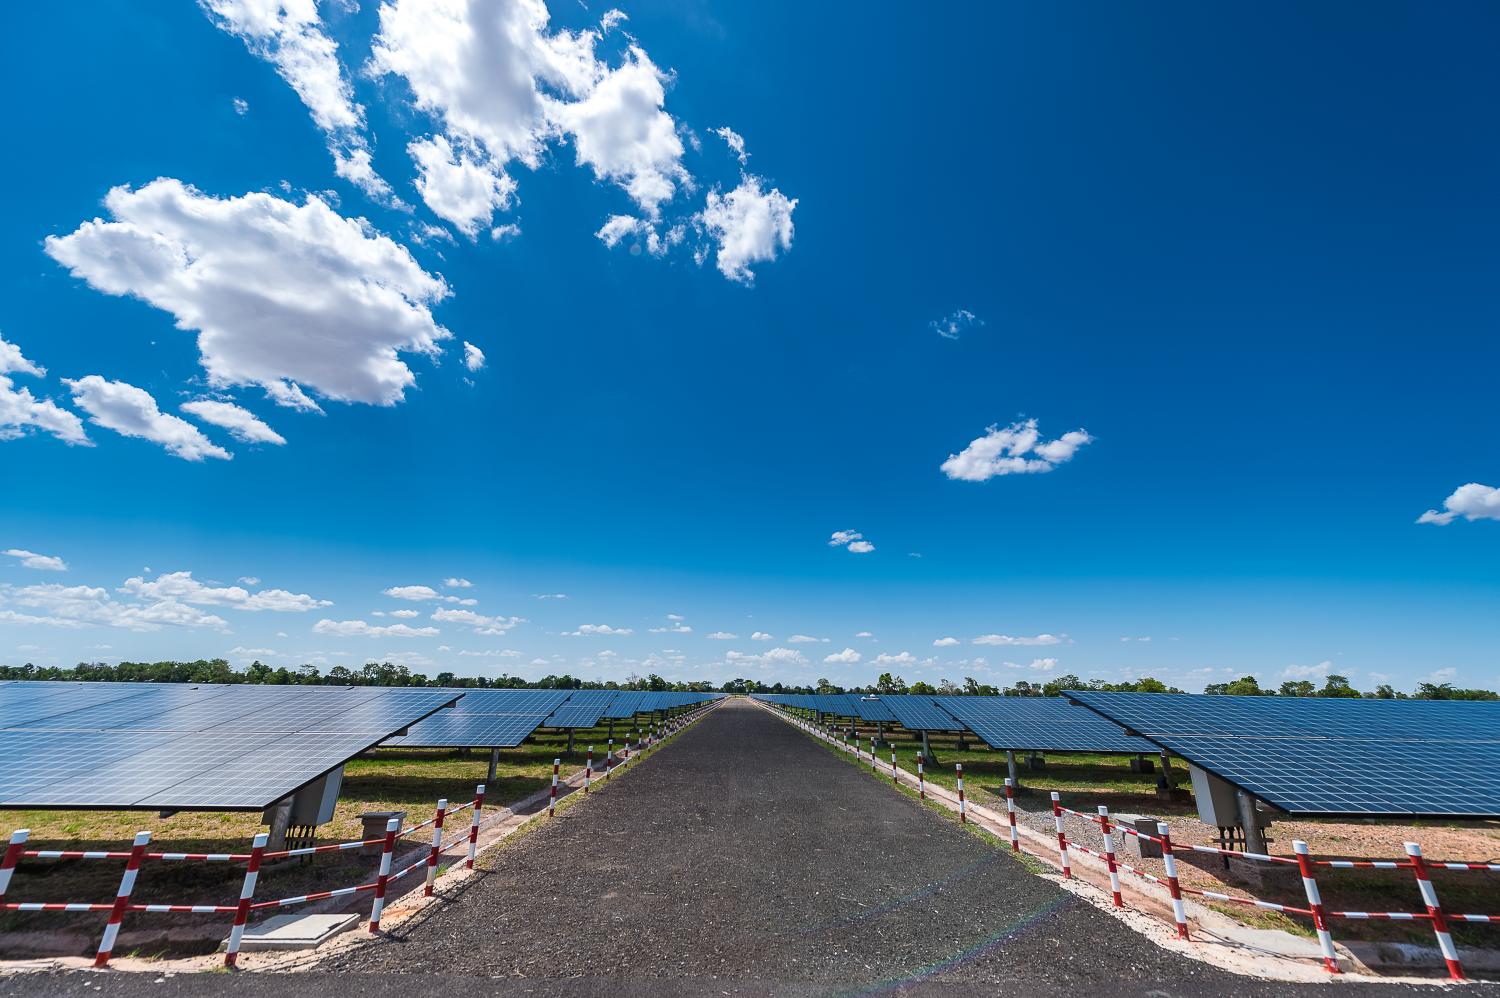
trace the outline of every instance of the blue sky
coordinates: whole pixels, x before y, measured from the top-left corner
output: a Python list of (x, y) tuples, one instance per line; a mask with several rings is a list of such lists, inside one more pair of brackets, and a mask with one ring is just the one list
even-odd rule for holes
[(0, 468), (0, 661), (217, 656), (326, 666), (388, 657), (427, 671), (865, 681), (886, 670), (913, 679), (1161, 676), (1189, 689), (1247, 671), (1272, 682), (1342, 671), (1363, 687), (1434, 679), (1500, 687), (1500, 476), (1494, 384), (1500, 353), (1500, 135), (1494, 127), (1496, 10), (1488, 4), (955, 5), (916, 19), (908, 7), (632, 1), (619, 7), (493, 0), (141, 5), (101, 2), (10, 11), (0, 41), (10, 155), (0, 162)]

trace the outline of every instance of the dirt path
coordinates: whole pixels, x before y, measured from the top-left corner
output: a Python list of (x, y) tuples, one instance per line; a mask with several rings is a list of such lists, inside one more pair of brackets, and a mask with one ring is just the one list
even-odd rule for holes
[[(714, 712), (628, 778), (489, 857), (484, 874), (386, 940), (336, 955), (312, 973), (179, 976), (158, 982), (149, 975), (41, 975), (0, 980), (0, 996), (81, 993), (86, 984), (106, 986), (92, 994), (404, 995), (489, 977), (482, 989), (488, 993), (554, 995), (727, 995), (940, 994), (944, 995), (1136, 993), (1175, 995), (1350, 993), (1350, 985), (1287, 985), (1232, 976), (1160, 949), (961, 828), (868, 777), (761, 709), (733, 703)], [(1390, 994), (1404, 987), (1353, 984), (1355, 992)]]

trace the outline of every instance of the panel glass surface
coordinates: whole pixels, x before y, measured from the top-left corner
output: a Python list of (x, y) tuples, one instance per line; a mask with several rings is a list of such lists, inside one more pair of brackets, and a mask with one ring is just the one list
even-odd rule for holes
[(1156, 753), (1155, 746), (1143, 739), (1127, 735), (1120, 726), (1072, 704), (1064, 698), (1027, 697), (941, 696), (934, 699), (938, 705), (956, 717), (992, 747), (1006, 750), (1073, 751), (1116, 753)]

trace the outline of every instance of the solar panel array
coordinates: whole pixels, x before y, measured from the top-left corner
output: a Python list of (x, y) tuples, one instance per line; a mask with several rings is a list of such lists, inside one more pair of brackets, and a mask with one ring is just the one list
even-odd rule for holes
[(1120, 726), (1072, 704), (1063, 698), (986, 696), (943, 696), (935, 698), (937, 705), (952, 714), (992, 747), (1005, 750), (1072, 751), (1111, 753), (1155, 753), (1156, 747), (1143, 739), (1127, 735)]
[(391, 738), (384, 744), (394, 747), (471, 748), (509, 748), (517, 746), (539, 728), (585, 729), (595, 727), (603, 720), (629, 719), (640, 713), (671, 709), (717, 698), (718, 694), (600, 690), (454, 689), (448, 692), (462, 695), (455, 708), (412, 727), (406, 736)]
[(944, 731), (965, 730), (964, 724), (939, 705), (934, 697), (925, 695), (897, 695), (882, 697), (882, 702), (904, 728), (914, 731)]
[(455, 698), (451, 691), (407, 688), (30, 682), (0, 684), (0, 807), (54, 808), (77, 807), (218, 810), (256, 810), (277, 802), (390, 735), (441, 709)]
[(1068, 692), (1068, 697), (1289, 813), (1332, 816), (1445, 816), (1500, 817), (1500, 702), (1426, 701)]

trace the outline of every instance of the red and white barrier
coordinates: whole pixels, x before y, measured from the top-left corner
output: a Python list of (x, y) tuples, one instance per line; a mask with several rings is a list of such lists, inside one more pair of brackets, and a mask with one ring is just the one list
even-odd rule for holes
[(1168, 888), (1171, 899), (1178, 936), (1186, 941), (1190, 939), (1182, 895), (1177, 875), (1175, 858), (1172, 851), (1169, 826), (1164, 822), (1159, 822), (1157, 827)]
[(555, 816), (555, 812), (559, 779), (560, 758), (555, 758), (553, 764), (548, 814), (549, 818)]
[(473, 809), (468, 844), (468, 850), (466, 858), (466, 869), (472, 870), (477, 856), (478, 835), (481, 823), (481, 812), (486, 789), (485, 784), (480, 784), (476, 789), (476, 793), (473, 803)]
[(956, 763), (956, 782), (960, 822), (966, 824), (967, 822), (967, 810), (964, 789), (962, 763)]
[(378, 933), (385, 902), (385, 895), (390, 878), (395, 842), (400, 824), (400, 818), (390, 818), (387, 823), (371, 912), (368, 928), (369, 933)]
[(584, 774), (584, 781), (583, 792), (586, 797), (589, 794), (593, 769), (593, 746), (591, 745), (587, 749), (586, 764)]
[(1301, 840), (1293, 840), (1293, 846), (1295, 855), (1326, 969), (1331, 973), (1338, 974), (1340, 970), (1325, 916), (1318, 884), (1313, 876), (1307, 843)]
[(1100, 804), (1098, 808), (1110, 882), (1113, 906), (1119, 908), (1124, 906), (1122, 897), (1111, 825), (1108, 807)]
[(925, 782), (924, 757), (920, 753), (916, 756), (918, 780), (919, 797), (922, 801), (926, 799)]
[(1014, 797), (1014, 781), (1007, 777), (1004, 782), (1007, 813), (1008, 817), (1009, 839), (1013, 852), (1020, 852), (1016, 809)]
[(446, 799), (439, 799), (433, 825), (434, 831), (432, 844), (427, 863), (427, 871), (424, 889), (424, 896), (432, 896), (437, 875), (438, 859), (441, 852), (444, 821), (446, 815), (448, 802)]
[(1434, 887), (1428, 875), (1420, 845), (1409, 841), (1405, 846), (1435, 935), (1451, 978), (1457, 983), (1466, 980)]
[(267, 833), (257, 833), (253, 840), (251, 857), (248, 863), (225, 954), (225, 966), (231, 968), (235, 966), (249, 914), (263, 856), (268, 839)]
[(899, 786), (899, 779), (898, 775), (896, 751), (893, 747), (890, 754), (891, 776), (894, 785)]
[(1060, 796), (1058, 792), (1052, 792), (1050, 796), (1054, 817), (1062, 873), (1065, 879), (1070, 879), (1072, 875), (1070, 863), (1062, 809), (1060, 803)]

